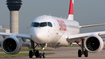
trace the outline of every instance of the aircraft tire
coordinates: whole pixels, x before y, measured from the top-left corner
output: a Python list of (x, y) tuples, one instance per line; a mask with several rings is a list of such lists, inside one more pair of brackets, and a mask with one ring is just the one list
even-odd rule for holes
[(45, 53), (43, 53), (43, 58), (45, 58)]
[(42, 58), (42, 54), (40, 52), (39, 57), (40, 58)]
[(31, 49), (29, 52), (29, 58), (32, 58), (33, 57), (33, 53)]
[(37, 51), (36, 49), (36, 55), (35, 55), (37, 59), (40, 55), (38, 49)]
[(88, 57), (88, 51), (86, 49), (84, 52), (85, 57)]
[(80, 49), (78, 51), (78, 57), (81, 57), (82, 55), (82, 53)]

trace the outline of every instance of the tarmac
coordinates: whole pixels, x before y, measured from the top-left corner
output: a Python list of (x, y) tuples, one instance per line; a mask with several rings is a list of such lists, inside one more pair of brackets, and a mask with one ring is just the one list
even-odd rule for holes
[[(49, 47), (46, 49), (52, 49), (49, 51), (45, 51), (45, 53), (49, 52), (56, 53), (54, 54), (50, 54), (46, 55), (45, 54), (46, 58), (38, 58), (32, 57), (34, 58), (29, 58), (28, 56), (24, 57), (18, 57), (4, 58), (0, 58), (1, 59), (105, 59), (105, 47), (101, 52), (95, 53), (88, 53), (89, 55), (89, 57), (84, 57), (84, 55), (81, 56), (83, 57), (78, 57), (78, 49), (80, 49), (80, 47), (65, 47), (55, 48), (57, 49), (53, 48), (49, 48)], [(23, 51), (26, 53), (28, 53), (28, 51)], [(24, 52), (19, 52), (22, 53)]]

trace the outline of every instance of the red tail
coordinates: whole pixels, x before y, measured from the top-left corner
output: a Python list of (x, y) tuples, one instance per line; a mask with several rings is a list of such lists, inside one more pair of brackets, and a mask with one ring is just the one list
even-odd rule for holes
[(72, 14), (73, 16), (73, 11), (74, 7), (73, 0), (70, 0), (70, 4), (69, 11), (69, 15)]
[(74, 12), (73, 13), (74, 9), (74, 0), (70, 0), (69, 14), (68, 19), (69, 20), (74, 20), (74, 16), (73, 18)]

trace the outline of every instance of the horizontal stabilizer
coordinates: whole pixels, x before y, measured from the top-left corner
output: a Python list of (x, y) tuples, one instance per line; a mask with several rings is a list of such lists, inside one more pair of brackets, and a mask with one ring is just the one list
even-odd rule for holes
[(101, 26), (105, 25), (105, 23), (101, 24), (95, 24), (91, 25), (79, 26), (79, 28), (85, 28), (92, 27)]

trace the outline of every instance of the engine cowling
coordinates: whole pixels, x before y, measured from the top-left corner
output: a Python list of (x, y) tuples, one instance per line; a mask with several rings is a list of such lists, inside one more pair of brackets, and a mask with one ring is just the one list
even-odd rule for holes
[(9, 36), (7, 37), (2, 41), (1, 46), (4, 52), (8, 54), (17, 54), (21, 49), (21, 43), (20, 39), (19, 39), (16, 37), (12, 35), (13, 36)]
[(93, 53), (101, 51), (103, 49), (104, 45), (103, 39), (99, 36), (94, 34), (95, 35), (91, 35), (85, 38), (84, 45), (86, 49), (86, 50)]

